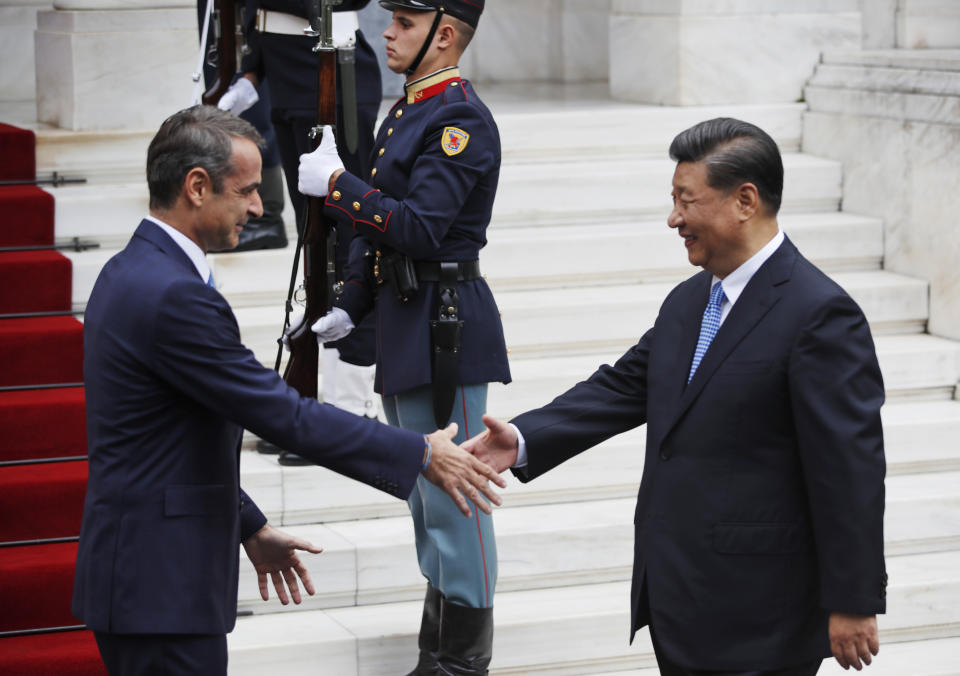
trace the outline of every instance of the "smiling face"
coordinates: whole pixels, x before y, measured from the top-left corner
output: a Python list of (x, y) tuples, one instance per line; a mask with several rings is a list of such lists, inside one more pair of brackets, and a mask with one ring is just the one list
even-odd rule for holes
[(249, 218), (261, 216), (263, 212), (261, 200), (257, 189), (261, 181), (261, 160), (260, 153), (255, 143), (248, 139), (235, 137), (232, 141), (233, 152), (231, 162), (234, 171), (223, 179), (223, 190), (219, 193), (214, 192), (208, 183), (209, 192), (201, 205), (196, 232), (198, 243), (204, 251), (220, 251), (232, 249), (237, 245), (240, 231)]
[(676, 168), (673, 179), (673, 208), (667, 222), (670, 227), (676, 229), (684, 241), (690, 263), (703, 268), (722, 279), (748, 259), (755, 253), (743, 214), (744, 209), (736, 189), (726, 193), (711, 187), (707, 182), (707, 165), (702, 162), (679, 162)]
[(387, 65), (390, 70), (396, 73), (403, 73), (411, 64), (419, 52), (428, 34), (434, 18), (434, 11), (416, 11), (400, 7), (396, 7), (393, 11), (393, 19), (383, 35), (387, 42), (386, 47)]

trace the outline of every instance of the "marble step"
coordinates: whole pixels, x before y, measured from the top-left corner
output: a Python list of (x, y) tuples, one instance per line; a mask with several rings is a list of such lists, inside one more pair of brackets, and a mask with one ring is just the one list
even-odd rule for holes
[(811, 109), (820, 113), (835, 113), (873, 117), (886, 117), (952, 125), (956, 123), (959, 108), (955, 102), (960, 92), (960, 50), (889, 50), (846, 52), (826, 52), (804, 90), (805, 97)]
[[(666, 219), (671, 207), (670, 194), (674, 163), (664, 155), (662, 159), (622, 158), (575, 163), (516, 163), (503, 165), (493, 216), (494, 227), (610, 222), (632, 223), (642, 219)], [(148, 209), (148, 192), (142, 177), (132, 175), (126, 181), (110, 185), (92, 184), (61, 186), (55, 190), (56, 241), (67, 242), (74, 237), (98, 242), (105, 248), (122, 248)], [(837, 211), (841, 195), (841, 166), (839, 162), (788, 152), (784, 156), (785, 174), (783, 213)]]
[[(642, 218), (666, 218), (671, 209), (671, 183), (675, 163), (664, 154), (663, 159), (619, 158), (552, 165), (548, 164), (505, 164), (502, 168), (493, 213), (497, 226), (552, 225), (558, 223), (582, 222), (585, 216), (593, 222), (632, 222)], [(782, 213), (829, 211), (838, 209), (842, 193), (842, 165), (838, 162), (804, 154), (786, 153), (783, 158), (785, 172)]]
[[(635, 498), (591, 499), (568, 503), (513, 505), (512, 498), (528, 487), (511, 486), (503, 492), (505, 503), (495, 513), (499, 567), (497, 590), (506, 591), (591, 584), (629, 579), (632, 564)], [(285, 530), (325, 548), (322, 555), (305, 557), (318, 594), (305, 601), (305, 607), (331, 607), (372, 604), (417, 599), (422, 593), (422, 578), (417, 567), (412, 524), (408, 515), (395, 517), (283, 526)], [(888, 477), (885, 523), (885, 553), (892, 556), (960, 550), (960, 472)], [(240, 583), (240, 609), (256, 612), (261, 607), (253, 567), (242, 563)], [(246, 487), (262, 509), (266, 506)]]
[[(883, 636), (880, 652), (862, 673), (871, 676), (960, 676), (960, 661), (956, 658), (960, 651), (960, 628), (958, 628), (947, 638), (916, 641), (888, 642)], [(592, 672), (589, 676), (659, 676), (659, 670), (654, 667), (635, 670)], [(842, 668), (837, 661), (832, 658), (824, 660), (817, 676), (848, 676), (853, 672)]]
[[(960, 342), (943, 339), (924, 334), (911, 335), (879, 335), (874, 337), (888, 400), (893, 401), (913, 398), (940, 399), (952, 398), (957, 384), (960, 380)], [(512, 384), (491, 384), (488, 400), (491, 414), (501, 417), (507, 417), (546, 404), (556, 396), (593, 373), (600, 364), (614, 362), (628, 346), (618, 349), (594, 350), (589, 353), (554, 357), (511, 358)]]
[[(692, 106), (685, 107), (649, 106), (608, 102), (602, 107), (593, 106), (574, 110), (543, 109), (542, 105), (523, 111), (502, 113), (509, 105), (500, 106), (495, 100), (489, 104), (498, 121), (504, 163), (567, 160), (580, 161), (597, 157), (634, 156), (644, 154), (665, 157), (670, 143), (675, 135), (698, 122), (717, 117), (735, 117), (758, 125), (775, 139), (783, 152), (791, 152), (799, 148), (802, 115), (806, 108), (803, 104)], [(490, 86), (483, 85), (482, 93)]]
[[(663, 300), (676, 283), (675, 281), (598, 287), (581, 287), (558, 289), (494, 291), (503, 320), (506, 341), (513, 360), (526, 356), (559, 355), (580, 352), (618, 352), (631, 345), (653, 324)], [(918, 333), (925, 328), (928, 294), (926, 281), (883, 271), (837, 272), (831, 276), (845, 288), (864, 310), (875, 336), (893, 333)], [(234, 307), (244, 343), (254, 351), (263, 362), (272, 364), (283, 317), (281, 303), (268, 307)]]
[[(492, 674), (579, 674), (655, 667), (648, 631), (642, 629), (631, 647), (626, 641), (629, 622), (629, 583), (624, 581), (559, 588), (504, 592), (497, 595)], [(291, 612), (269, 612), (280, 605), (274, 600), (259, 611), (265, 614), (241, 617), (228, 640), (232, 675), (261, 674), (267, 668), (290, 674), (314, 674), (321, 663), (325, 673), (365, 675), (394, 674), (412, 666), (421, 609), (419, 601)], [(927, 554), (888, 557), (888, 613), (879, 618), (882, 645), (960, 636), (960, 551)], [(926, 672), (905, 671), (912, 675)]]
[[(680, 279), (693, 272), (679, 237), (662, 219), (635, 223), (611, 223), (540, 227), (490, 228), (488, 244), (481, 253), (482, 268), (489, 282), (497, 291), (528, 287), (587, 285)], [(811, 214), (787, 214), (780, 219), (784, 230), (805, 255), (828, 272), (880, 269), (883, 253), (882, 222), (876, 218), (833, 212)], [(214, 254), (209, 259), (220, 290), (235, 308), (282, 303), (286, 296), (294, 246), (283, 249)], [(82, 310), (102, 266), (117, 250), (107, 248), (84, 252), (64, 252), (73, 262), (73, 302), (75, 309)]]
[[(256, 438), (249, 434), (241, 462), (242, 484), (275, 523), (282, 524), (306, 524), (405, 515), (406, 505), (370, 487), (344, 478), (319, 466), (287, 467), (278, 465), (274, 456), (262, 455), (252, 450)], [(611, 438), (532, 482), (523, 485), (508, 472), (504, 475), (509, 484), (504, 496), (509, 507), (635, 497), (642, 476), (646, 430), (642, 427)], [(955, 442), (960, 436), (960, 402), (954, 401), (890, 402), (882, 410), (888, 477), (907, 475), (960, 471), (960, 446)]]
[[(535, 100), (523, 105), (506, 102), (488, 104), (498, 119), (505, 162), (538, 162), (602, 156), (631, 156), (647, 153), (665, 157), (670, 142), (677, 133), (702, 120), (723, 116), (737, 117), (758, 125), (777, 141), (783, 152), (797, 151), (800, 145), (803, 104), (682, 107), (645, 106), (607, 101), (591, 101), (588, 108), (558, 110), (546, 102)], [(71, 131), (36, 123), (38, 173), (42, 175), (56, 171), (62, 175), (82, 176), (94, 184), (122, 183), (140, 179), (144, 173), (147, 147), (156, 130), (92, 131)], [(496, 101), (496, 85), (483, 85), (483, 91), (489, 90)], [(392, 100), (384, 104), (382, 119)]]

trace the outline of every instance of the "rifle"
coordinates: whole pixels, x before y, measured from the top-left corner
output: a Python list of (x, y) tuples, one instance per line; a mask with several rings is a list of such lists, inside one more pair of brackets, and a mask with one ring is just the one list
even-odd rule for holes
[[(298, 330), (289, 337), (290, 355), (282, 378), (302, 396), (316, 398), (318, 393), (319, 344), (310, 327), (332, 308), (331, 294), (335, 278), (335, 260), (336, 232), (335, 225), (323, 213), (324, 198), (308, 197), (304, 222), (298, 232), (298, 242), (286, 307), (285, 329), (289, 326), (292, 292), (295, 284), (301, 247), (303, 251), (304, 268), (302, 289), (305, 300), (304, 319)], [(311, 29), (306, 34), (320, 38), (313, 49), (318, 61), (318, 81), (317, 124), (310, 131), (311, 148), (316, 149), (321, 140), (323, 125), (336, 129), (336, 73), (337, 51), (332, 38), (332, 6), (340, 4), (343, 0), (311, 0), (308, 9)], [(280, 352), (275, 366), (279, 369)]]
[[(243, 55), (246, 50), (243, 37), (243, 9), (236, 0), (213, 0), (214, 6), (212, 17), (215, 43), (207, 53), (207, 63), (217, 68), (217, 79), (202, 96), (202, 103), (214, 106), (229, 88), (238, 69)], [(200, 78), (198, 73), (195, 77)]]

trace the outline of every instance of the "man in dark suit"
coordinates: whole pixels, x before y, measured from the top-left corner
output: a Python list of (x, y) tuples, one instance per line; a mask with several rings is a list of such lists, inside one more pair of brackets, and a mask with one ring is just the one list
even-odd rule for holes
[(520, 415), (508, 425), (485, 416), (489, 431), (464, 446), (501, 469), (511, 466), (524, 482), (616, 434), (647, 422), (645, 466), (636, 508), (631, 633), (648, 624), (662, 675), (737, 674), (813, 675), (831, 651), (842, 666), (859, 668), (879, 651), (875, 614), (885, 611), (886, 576), (883, 554), (884, 458), (880, 411), (885, 395), (870, 330), (860, 309), (841, 288), (805, 259), (779, 229), (776, 217), (782, 193), (783, 165), (775, 142), (759, 128), (736, 120), (715, 118), (682, 132), (672, 142), (674, 207), (667, 224), (681, 235), (691, 263), (705, 269), (674, 288), (664, 301), (654, 326), (613, 366), (606, 365), (543, 408)]
[[(165, 121), (148, 149), (147, 170), (151, 215), (142, 222), (126, 248), (104, 265), (87, 305), (84, 328), (86, 403), (90, 468), (76, 570), (73, 613), (93, 629), (110, 674), (226, 674), (226, 634), (235, 624), (239, 549), (241, 541), (258, 573), (261, 594), (266, 601), (269, 574), (283, 603), (289, 591), (299, 601), (298, 575), (309, 594), (314, 591), (296, 550), (320, 551), (310, 544), (276, 531), (239, 487), (239, 448), (244, 428), (341, 473), (403, 499), (409, 495), (420, 474), (444, 487), (466, 515), (471, 515), (466, 499), (478, 499), (481, 492), (498, 502), (485, 480), (495, 472), (452, 444), (455, 427), (425, 435), (390, 427), (301, 397), (241, 344), (238, 324), (228, 304), (214, 286), (205, 252), (233, 247), (246, 217), (260, 214), (260, 135), (247, 122), (209, 106), (184, 110)], [(481, 499), (477, 508), (490, 509)]]

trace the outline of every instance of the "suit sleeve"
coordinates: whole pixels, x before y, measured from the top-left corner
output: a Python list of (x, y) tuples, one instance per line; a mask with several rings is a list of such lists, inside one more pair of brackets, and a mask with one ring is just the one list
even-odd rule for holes
[(793, 350), (789, 369), (790, 395), (818, 555), (822, 606), (828, 611), (867, 614), (884, 613), (886, 578), (883, 554), (883, 531), (885, 462), (880, 409), (884, 400), (884, 387), (869, 328), (860, 308), (846, 295), (834, 297), (818, 309), (799, 336)]
[(512, 420), (524, 436), (528, 453), (528, 466), (513, 472), (525, 483), (582, 452), (615, 435), (646, 423), (647, 369), (652, 329), (612, 366), (603, 364), (595, 373), (543, 407), (523, 414)]
[[(347, 172), (340, 175), (325, 202), (326, 212), (340, 221), (349, 223), (357, 232), (376, 244), (384, 244), (417, 260), (428, 258), (435, 253), (467, 201), (468, 197), (480, 178), (488, 174), (499, 162), (494, 131), (478, 109), (468, 103), (461, 102), (442, 106), (436, 116), (429, 123), (422, 154), (416, 160), (410, 174), (407, 194), (400, 200), (381, 192), (359, 178)], [(443, 134), (446, 127), (456, 127), (469, 133), (470, 137), (462, 151), (450, 157), (442, 149)]]
[(308, 398), (302, 398), (273, 371), (261, 366), (251, 351), (241, 344), (238, 326), (232, 312), (220, 294), (200, 282), (184, 281), (172, 284), (165, 293), (158, 309), (155, 343), (154, 368), (176, 391), (183, 392), (214, 414), (232, 421), (264, 438), (348, 477), (368, 484), (402, 499), (408, 496), (418, 476), (424, 448), (423, 436), (363, 418)]

